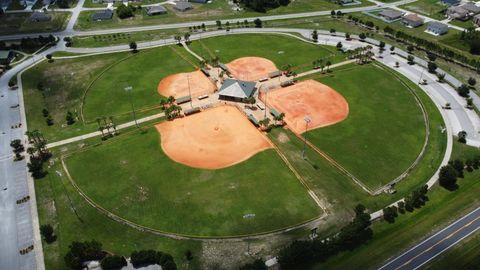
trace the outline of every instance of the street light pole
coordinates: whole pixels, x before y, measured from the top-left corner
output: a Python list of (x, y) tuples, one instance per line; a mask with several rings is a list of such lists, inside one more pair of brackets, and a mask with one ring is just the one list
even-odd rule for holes
[(135, 112), (133, 103), (131, 93), (133, 89), (133, 87), (132, 86), (129, 86), (125, 87), (125, 92), (126, 90), (129, 94), (129, 98), (131, 105), (132, 112), (135, 124), (136, 127), (139, 128), (137, 121)]
[(307, 141), (306, 134), (307, 136), (308, 125), (311, 121), (311, 118), (309, 116), (305, 116), (304, 118), (305, 124), (304, 143), (302, 154), (302, 158), (305, 159), (306, 159), (306, 145)]
[(187, 75), (188, 91), (189, 89), (190, 103), (192, 109), (193, 107), (192, 98), (190, 84), (190, 75)]

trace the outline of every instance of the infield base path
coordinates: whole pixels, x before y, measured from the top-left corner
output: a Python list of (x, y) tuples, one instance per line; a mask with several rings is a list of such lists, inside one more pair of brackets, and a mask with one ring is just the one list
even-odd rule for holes
[(204, 95), (213, 93), (216, 89), (216, 87), (201, 71), (197, 70), (197, 71), (186, 73), (180, 73), (168, 76), (161, 80), (157, 88), (159, 94), (166, 97), (171, 96), (177, 98), (187, 96), (191, 93), (192, 98)]
[(226, 65), (233, 76), (233, 77), (240, 80), (251, 81), (257, 81), (264, 78), (267, 78), (270, 73), (278, 70), (275, 64), (271, 61), (265, 58), (257, 57), (243, 57), (234, 60)]
[[(348, 116), (349, 110), (348, 104), (343, 96), (328, 86), (313, 80), (306, 80), (285, 88), (281, 88), (268, 92), (266, 102), (268, 107), (274, 107), (276, 110), (285, 114), (285, 121), (290, 129), (299, 134), (305, 133), (305, 116), (309, 116), (311, 120), (307, 129), (314, 129), (334, 124), (344, 120)], [(260, 97), (265, 103), (265, 94), (260, 93)]]
[(271, 143), (261, 132), (257, 130), (241, 112), (236, 107), (230, 106), (219, 106), (190, 116), (170, 121), (159, 123), (156, 127), (161, 136), (161, 145), (164, 152), (173, 160), (191, 167), (205, 169), (218, 169), (234, 165), (248, 159), (259, 152), (272, 147)]

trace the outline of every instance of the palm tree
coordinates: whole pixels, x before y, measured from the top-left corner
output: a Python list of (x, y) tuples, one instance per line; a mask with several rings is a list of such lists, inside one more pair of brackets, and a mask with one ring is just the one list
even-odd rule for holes
[(327, 71), (327, 72), (331, 71), (329, 69), (331, 65), (331, 61), (327, 61), (326, 63)]
[(110, 116), (109, 118), (111, 126), (114, 130), (114, 134), (116, 134), (116, 125), (113, 120), (113, 116)]
[(109, 126), (106, 121), (106, 117), (104, 116), (102, 116), (102, 121), (103, 119), (104, 126), (107, 130), (109, 136), (111, 135)]
[(275, 124), (277, 124), (277, 121), (282, 123), (280, 124), (283, 125), (283, 120), (285, 116), (285, 114), (284, 113), (280, 113), (279, 115), (274, 116)]

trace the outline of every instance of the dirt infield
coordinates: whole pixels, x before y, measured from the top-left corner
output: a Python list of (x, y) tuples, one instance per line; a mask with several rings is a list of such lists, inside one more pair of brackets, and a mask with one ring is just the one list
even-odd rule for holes
[[(267, 97), (267, 106), (274, 107), (277, 111), (285, 113), (285, 121), (291, 130), (298, 134), (305, 132), (305, 116), (309, 116), (311, 120), (308, 127), (310, 129), (322, 127), (334, 124), (344, 120), (348, 116), (349, 110), (348, 104), (344, 97), (328, 86), (320, 83), (314, 80), (307, 80), (288, 87), (278, 89), (268, 92)], [(265, 102), (265, 97), (263, 92), (260, 98)]]
[(256, 81), (269, 76), (268, 74), (277, 70), (278, 70), (273, 62), (267, 59), (259, 57), (243, 57), (234, 60), (226, 65), (233, 76), (233, 77), (240, 80), (251, 81)]
[(259, 152), (272, 147), (270, 141), (256, 129), (242, 113), (237, 108), (230, 106), (220, 106), (183, 118), (160, 123), (156, 127), (161, 136), (161, 145), (163, 150), (172, 160), (192, 167), (206, 169), (217, 169), (227, 167), (243, 161), (249, 158)]
[(157, 88), (159, 94), (166, 97), (171, 96), (177, 98), (189, 95), (189, 83), (190, 85), (190, 90), (192, 97), (197, 97), (203, 95), (213, 93), (216, 89), (216, 87), (200, 70), (188, 73), (180, 73), (168, 76), (160, 81)]

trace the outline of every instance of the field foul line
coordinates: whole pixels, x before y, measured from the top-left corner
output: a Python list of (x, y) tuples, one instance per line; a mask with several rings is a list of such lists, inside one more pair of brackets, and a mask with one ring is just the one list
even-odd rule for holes
[(273, 147), (277, 153), (281, 158), (287, 166), (306, 189), (311, 198), (314, 200), (318, 207), (322, 209), (325, 213), (324, 217), (328, 216), (328, 210), (327, 208), (321, 201), (318, 197), (311, 189), (303, 178), (296, 170), (286, 157), (276, 145), (272, 142)]

